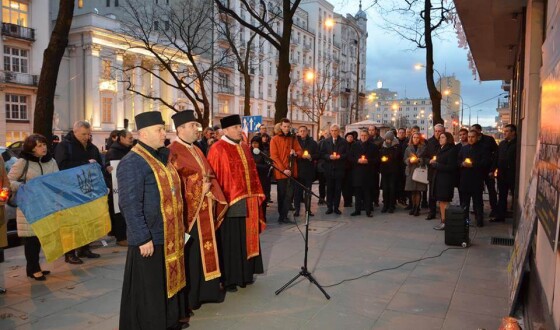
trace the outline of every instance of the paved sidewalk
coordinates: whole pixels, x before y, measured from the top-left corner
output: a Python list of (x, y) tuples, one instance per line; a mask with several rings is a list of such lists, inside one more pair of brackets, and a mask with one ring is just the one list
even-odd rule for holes
[[(347, 278), (365, 277), (325, 289), (333, 297), (328, 301), (315, 286), (302, 278), (278, 296), (273, 293), (298, 273), (303, 261), (303, 238), (294, 225), (276, 225), (277, 213), (274, 207), (269, 209), (269, 227), (261, 237), (266, 274), (258, 276), (254, 285), (227, 295), (224, 303), (203, 305), (191, 320), (191, 329), (439, 329), (497, 329), (503, 316), (507, 315), (507, 266), (511, 248), (489, 244), (492, 236), (509, 237), (510, 224), (487, 224), (482, 228), (471, 228), (472, 247), (465, 249), (454, 249), (444, 252), (440, 257), (407, 264), (399, 268), (365, 276), (374, 271), (394, 267), (412, 260), (437, 255), (447, 248), (443, 242), (443, 233), (431, 229), (437, 222), (424, 220), (425, 214), (420, 217), (409, 216), (400, 206), (395, 214), (381, 214), (377, 208), (373, 218), (348, 216), (353, 210), (346, 209), (341, 216), (324, 214), (326, 207), (317, 207), (314, 201), (309, 250), (309, 268), (320, 284), (328, 286)], [(96, 249), (103, 256), (96, 260), (85, 259), (84, 265), (72, 266), (61, 260), (42, 266), (53, 272), (44, 283), (26, 278), (23, 246), (6, 250), (6, 262), (0, 264), (0, 286), (7, 287), (9, 293), (0, 296), (0, 329), (117, 329), (122, 281), (126, 250), (109, 241), (109, 246)]]

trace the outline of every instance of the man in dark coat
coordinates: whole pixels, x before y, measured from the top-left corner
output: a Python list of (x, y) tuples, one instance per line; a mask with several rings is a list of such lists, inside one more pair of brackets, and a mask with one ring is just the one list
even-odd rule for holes
[[(319, 152), (317, 143), (309, 135), (309, 129), (305, 126), (300, 126), (298, 129), (298, 136), (297, 140), (303, 151), (302, 157), (297, 159), (298, 173), (299, 171), (298, 181), (306, 187), (310, 189), (315, 178), (315, 162), (319, 157)], [(295, 209), (294, 216), (296, 217), (300, 215), (300, 205), (302, 201), (305, 202), (303, 190), (298, 184), (295, 187), (294, 203)], [(314, 215), (306, 204), (306, 211), (309, 211), (310, 216)]]
[[(103, 166), (99, 150), (90, 140), (91, 130), (91, 125), (86, 121), (77, 121), (74, 125), (72, 130), (59, 144), (56, 149), (54, 157), (58, 165), (60, 171), (95, 162)], [(65, 254), (65, 262), (72, 264), (82, 264), (83, 262), (79, 257), (95, 258), (99, 258), (100, 255), (92, 252), (88, 244), (75, 250), (69, 251)]]
[(203, 131), (201, 140), (199, 142), (200, 149), (201, 149), (204, 155), (207, 155), (209, 146), (208, 145), (208, 140), (214, 138), (214, 129), (210, 127), (206, 127)]
[[(439, 138), (441, 134), (445, 132), (445, 128), (442, 124), (438, 124), (434, 126), (434, 135), (428, 139), (426, 143), (427, 147), (426, 152), (426, 158), (431, 159), (436, 156), (440, 148)], [(433, 195), (434, 189), (430, 186), (428, 200), (429, 198), (429, 212), (425, 220), (430, 220), (435, 219), (436, 215), (436, 200)], [(428, 172), (429, 184), (433, 185), (432, 179), (434, 170), (432, 166), (428, 167)]]
[(497, 197), (495, 176), (494, 173), (496, 169), (498, 146), (495, 140), (492, 136), (486, 135), (482, 133), (482, 128), (480, 124), (473, 124), (472, 128), (477, 130), (480, 135), (479, 139), (483, 146), (485, 150), (486, 156), (491, 160), (486, 170), (488, 172), (485, 176), (484, 181), (488, 191), (489, 200), (491, 208), (490, 216), (494, 217), (496, 212), (497, 206)]
[[(316, 174), (319, 185), (319, 198), (318, 205), (322, 205), (326, 204), (326, 180), (324, 170), (324, 165), (325, 161), (319, 155), (319, 159), (317, 161)], [(327, 131), (319, 138), (318, 143), (318, 149), (320, 152), (322, 145), (331, 134)]]
[[(403, 160), (403, 155), (409, 144), (409, 140), (406, 136), (406, 128), (399, 128), (397, 132), (397, 140), (399, 144), (399, 173), (397, 179), (397, 186), (396, 195), (397, 201), (404, 205), (407, 205), (407, 201), (409, 198), (408, 194), (404, 191), (406, 179), (405, 170), (406, 166)], [(406, 210), (412, 208), (407, 206)]]
[(355, 210), (350, 216), (359, 216), (363, 207), (365, 209), (367, 217), (372, 217), (371, 194), (373, 182), (372, 177), (374, 174), (374, 170), (377, 165), (379, 158), (379, 148), (369, 140), (369, 135), (367, 130), (361, 130), (358, 141), (354, 142), (350, 150), (349, 159), (353, 166), (351, 176), (355, 197)]
[(104, 166), (105, 170), (105, 179), (107, 186), (111, 191), (108, 196), (109, 212), (111, 219), (111, 230), (112, 234), (116, 239), (118, 246), (127, 246), (126, 233), (126, 224), (122, 213), (115, 213), (113, 194), (113, 187), (111, 174), (114, 169), (111, 165), (111, 161), (120, 161), (129, 152), (132, 147), (133, 141), (132, 133), (125, 130), (118, 131), (116, 140), (109, 148), (105, 156), (105, 162)]
[[(343, 186), (342, 191), (343, 203), (344, 207), (352, 207), (353, 191), (352, 177), (351, 173), (352, 167), (352, 163), (347, 159), (345, 166), (345, 172)], [(356, 132), (347, 132), (344, 137), (348, 144), (347, 148), (349, 153), (352, 146), (355, 142), (354, 133)]]
[(324, 161), (323, 167), (326, 179), (327, 209), (326, 214), (333, 214), (331, 213), (341, 214), (339, 207), (341, 197), (341, 193), (345, 169), (345, 164), (348, 152), (347, 143), (340, 135), (340, 127), (334, 123), (330, 128), (331, 137), (328, 138), (322, 143), (320, 151), (320, 156)]
[[(372, 191), (372, 203), (377, 207), (379, 207), (380, 185), (380, 177), (379, 166), (375, 165), (374, 168), (373, 182)], [(370, 137), (370, 142), (376, 145), (379, 150), (381, 149), (384, 139), (380, 135), (380, 130), (374, 125), (370, 125), (368, 128), (368, 133)]]
[(396, 205), (396, 191), (399, 172), (399, 162), (402, 162), (399, 150), (399, 145), (392, 131), (388, 131), (385, 136), (385, 141), (380, 151), (380, 172), (382, 176), (381, 183), (383, 194), (383, 207), (381, 211), (383, 213), (387, 212), (392, 213), (394, 212)]
[(516, 129), (516, 125), (510, 124), (505, 126), (504, 131), (504, 139), (499, 143), (497, 162), (497, 175), (499, 198), (495, 218), (490, 220), (492, 222), (496, 222), (505, 221), (507, 209), (507, 203), (508, 195), (513, 193), (515, 189), (516, 159), (517, 144)]
[(485, 155), (482, 144), (478, 141), (479, 135), (476, 130), (472, 129), (468, 133), (468, 145), (461, 147), (457, 160), (460, 171), (459, 191), (461, 196), (461, 205), (465, 211), (465, 218), (469, 217), (470, 202), (472, 198), (475, 215), (476, 223), (478, 227), (483, 227), (483, 203), (482, 196), (484, 185), (484, 181), (485, 171), (489, 165), (489, 159)]

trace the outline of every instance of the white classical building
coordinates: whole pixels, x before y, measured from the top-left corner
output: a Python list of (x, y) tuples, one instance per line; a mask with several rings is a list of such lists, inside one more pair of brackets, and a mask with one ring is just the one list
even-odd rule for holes
[(43, 58), (43, 51), (47, 47), (49, 39), (49, 16), (44, 14), (48, 11), (48, 2), (41, 0), (2, 0), (2, 25), (0, 45), (3, 52), (0, 76), (0, 107), (4, 110), (0, 111), (0, 145), (9, 145), (14, 142), (22, 140), (31, 133), (33, 125), (33, 110), (36, 98), (37, 85)]

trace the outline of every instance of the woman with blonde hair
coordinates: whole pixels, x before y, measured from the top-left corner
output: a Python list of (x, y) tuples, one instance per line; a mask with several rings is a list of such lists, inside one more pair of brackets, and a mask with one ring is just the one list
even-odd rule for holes
[(421, 195), (423, 191), (427, 191), (427, 184), (419, 182), (413, 180), (413, 174), (416, 169), (426, 165), (429, 160), (426, 156), (426, 148), (425, 141), (420, 132), (415, 132), (411, 138), (409, 144), (404, 153), (403, 159), (406, 165), (405, 172), (406, 177), (405, 186), (405, 191), (410, 192), (411, 194), (411, 203), (412, 207), (409, 213), (410, 215), (419, 216), (420, 214), (420, 209)]

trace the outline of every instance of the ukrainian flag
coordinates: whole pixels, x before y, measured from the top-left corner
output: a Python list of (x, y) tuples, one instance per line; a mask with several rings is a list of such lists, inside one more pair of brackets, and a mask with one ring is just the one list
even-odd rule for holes
[(94, 241), (106, 235), (111, 228), (107, 199), (108, 190), (104, 181), (100, 165), (94, 163), (37, 177), (29, 181), (18, 189), (17, 198), (18, 207), (22, 210), (28, 222), (41, 242), (47, 261), (52, 261), (61, 256), (66, 252)]

